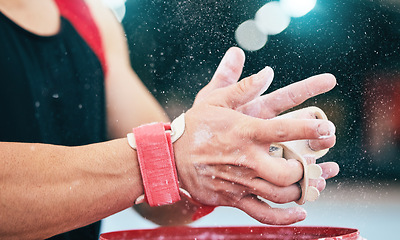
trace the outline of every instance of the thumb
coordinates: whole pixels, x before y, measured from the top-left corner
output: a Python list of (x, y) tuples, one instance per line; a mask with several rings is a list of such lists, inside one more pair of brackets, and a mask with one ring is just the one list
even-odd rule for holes
[(273, 79), (274, 73), (271, 67), (266, 67), (257, 73), (244, 79), (237, 83), (224, 88), (218, 90), (218, 93), (209, 98), (211, 104), (215, 104), (221, 106), (228, 107), (232, 109), (236, 109), (241, 106), (253, 100), (258, 97), (267, 90)]
[(235, 47), (231, 47), (225, 54), (220, 63), (210, 82), (199, 92), (196, 98), (196, 101), (200, 101), (206, 98), (209, 94), (211, 92), (216, 89), (225, 87), (237, 82), (241, 76), (242, 70), (244, 66), (245, 56), (243, 51), (239, 48)]

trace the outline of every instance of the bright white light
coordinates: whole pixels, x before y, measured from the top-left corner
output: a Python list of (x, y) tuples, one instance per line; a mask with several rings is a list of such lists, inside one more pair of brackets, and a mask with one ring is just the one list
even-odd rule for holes
[(281, 4), (283, 10), (289, 15), (293, 17), (300, 17), (305, 15), (309, 12), (315, 7), (316, 3), (317, 0), (280, 0), (280, 6)]
[(125, 4), (126, 0), (102, 0), (104, 4), (112, 10), (117, 19), (121, 22), (125, 15), (126, 11)]
[(278, 1), (273, 1), (266, 4), (257, 11), (255, 16), (255, 20), (257, 25), (261, 32), (265, 34), (272, 35), (278, 34), (287, 28), (290, 22), (290, 17), (282, 8)]
[(266, 34), (262, 33), (258, 28), (254, 20), (248, 20), (240, 24), (235, 33), (235, 38), (240, 47), (248, 51), (256, 51), (260, 49), (266, 44), (267, 40), (268, 39)]

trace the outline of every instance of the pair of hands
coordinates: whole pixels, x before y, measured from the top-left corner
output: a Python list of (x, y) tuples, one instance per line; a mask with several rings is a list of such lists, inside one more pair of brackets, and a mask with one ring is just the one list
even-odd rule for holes
[[(189, 192), (195, 200), (202, 204), (214, 206), (232, 206), (242, 210), (252, 217), (263, 223), (272, 224), (291, 224), (305, 219), (306, 213), (302, 207), (282, 208), (273, 208), (261, 200), (257, 196), (276, 203), (286, 203), (298, 200), (302, 194), (297, 182), (303, 178), (303, 169), (301, 163), (294, 159), (275, 158), (269, 155), (269, 147), (271, 143), (308, 139), (310, 147), (314, 150), (320, 150), (332, 147), (335, 143), (335, 126), (327, 120), (314, 119), (306, 113), (302, 119), (274, 119), (278, 114), (298, 105), (309, 98), (330, 90), (337, 84), (334, 76), (327, 74), (317, 75), (262, 96), (272, 82), (274, 72), (268, 66), (258, 73), (238, 82), (244, 65), (244, 52), (238, 48), (230, 48), (224, 56), (210, 83), (199, 92), (192, 107), (186, 114), (186, 132), (174, 145), (178, 175), (181, 187)], [(310, 185), (317, 187), (320, 192), (325, 188), (325, 180), (338, 174), (339, 168), (335, 162), (320, 163), (323, 172), (322, 178), (310, 181)], [(308, 163), (315, 163), (316, 159), (308, 158)]]

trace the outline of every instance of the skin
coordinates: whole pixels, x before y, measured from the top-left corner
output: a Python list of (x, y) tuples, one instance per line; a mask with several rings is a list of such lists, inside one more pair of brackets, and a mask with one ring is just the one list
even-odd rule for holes
[[(243, 85), (257, 78), (264, 79), (265, 83), (262, 88), (255, 87), (254, 91), (257, 97), (242, 105), (231, 107), (237, 111), (249, 116), (265, 119), (270, 119), (287, 110), (302, 103), (307, 99), (330, 90), (336, 85), (336, 80), (332, 74), (321, 74), (293, 84), (266, 95), (260, 96), (257, 95), (265, 91), (272, 81), (273, 73), (270, 69), (266, 68), (259, 73), (248, 78), (244, 79)], [(223, 89), (235, 84), (240, 77), (243, 67), (245, 59), (243, 51), (238, 48), (231, 48), (226, 53), (215, 73), (210, 83), (200, 91), (193, 106), (203, 105), (205, 100), (214, 94), (219, 97)], [(254, 198), (256, 194), (276, 203), (285, 203), (296, 200), (300, 197), (300, 190), (297, 184), (284, 184), (280, 186), (256, 179), (253, 181), (263, 187), (263, 193), (259, 190), (252, 195), (251, 190), (245, 193), (238, 191), (236, 195), (228, 194), (226, 198), (229, 200), (234, 197), (240, 200), (242, 197)], [(232, 187), (232, 183), (239, 184), (244, 181), (249, 181), (229, 176), (229, 174), (238, 175), (241, 173), (241, 167), (228, 164), (229, 165), (208, 167), (207, 168), (209, 172), (203, 171), (198, 175), (206, 174), (207, 180), (214, 178), (209, 186), (220, 186), (220, 192), (223, 192)], [(160, 215), (156, 212), (150, 214), (151, 208), (144, 204), (138, 210), (143, 213), (154, 222), (164, 225), (175, 225), (177, 222), (171, 222), (171, 219), (180, 219), (185, 223), (191, 223), (191, 218), (184, 218), (172, 210), (168, 215)], [(323, 178), (316, 180), (310, 180), (310, 185), (317, 187), (319, 191), (323, 191), (326, 185), (326, 180), (337, 175), (339, 171), (338, 165), (333, 162), (319, 164), (323, 171)], [(335, 143), (334, 127), (329, 137), (321, 139), (311, 139), (309, 142), (313, 150), (320, 150), (332, 147)], [(271, 220), (271, 214), (266, 214), (261, 212), (259, 217), (253, 216), (261, 222), (272, 224), (289, 224), (297, 221), (293, 217), (286, 220)], [(199, 206), (184, 198), (179, 204), (189, 215)], [(263, 203), (256, 204), (256, 200), (248, 204), (252, 211), (257, 212)], [(274, 216), (286, 216), (282, 209), (269, 209)], [(302, 209), (297, 208), (286, 210), (289, 212), (296, 210), (300, 216), (306, 216)], [(310, 113), (304, 112), (303, 119), (309, 119), (313, 118)], [(171, 206), (165, 206), (156, 208), (161, 211), (171, 208)], [(307, 157), (308, 163), (315, 163), (316, 159)], [(255, 178), (254, 173), (247, 175), (248, 179)], [(267, 143), (262, 149), (263, 153), (269, 147)], [(232, 151), (239, 155), (238, 148), (234, 148)], [(296, 160), (288, 160), (294, 164), (298, 164)], [(286, 168), (286, 166), (273, 166), (276, 168)], [(296, 99), (291, 99), (287, 96), (296, 96)], [(227, 206), (233, 206), (233, 203), (226, 203)], [(286, 130), (279, 134), (288, 134)], [(235, 94), (230, 92), (227, 97)], [(211, 205), (216, 205), (211, 202), (206, 202)], [(281, 159), (282, 164), (287, 161)], [(327, 125), (328, 129), (333, 125)], [(219, 152), (215, 154), (225, 155)], [(172, 216), (171, 218), (161, 216)], [(243, 88), (243, 92), (248, 91)], [(224, 124), (223, 128), (228, 128)], [(202, 201), (200, 197), (197, 201)], [(223, 103), (228, 100), (222, 100)], [(219, 174), (223, 176), (218, 178)], [(200, 133), (205, 132), (200, 130)], [(201, 166), (206, 168), (206, 165)]]
[[(182, 181), (186, 189), (196, 189), (194, 196), (196, 200), (211, 205), (223, 205), (237, 207), (261, 222), (271, 224), (289, 224), (305, 219), (305, 211), (300, 208), (272, 208), (267, 204), (258, 200), (255, 196), (260, 196), (276, 203), (285, 203), (297, 200), (300, 196), (300, 189), (296, 183), (303, 177), (300, 163), (293, 159), (278, 159), (268, 156), (268, 151), (270, 143), (300, 139), (311, 139), (310, 143), (317, 150), (331, 147), (335, 144), (334, 125), (328, 121), (308, 118), (279, 120), (271, 119), (280, 113), (297, 105), (314, 96), (330, 90), (336, 85), (336, 79), (330, 74), (318, 75), (291, 85), (266, 95), (259, 96), (267, 89), (273, 78), (273, 71), (267, 67), (256, 74), (237, 82), (240, 76), (244, 61), (244, 54), (239, 48), (231, 48), (226, 54), (210, 83), (199, 93), (193, 106), (187, 113), (187, 121), (190, 122), (190, 114), (197, 109), (200, 115), (194, 114), (193, 118), (197, 120), (196, 125), (192, 127), (195, 133), (186, 135), (186, 137), (192, 136), (191, 142), (197, 142), (195, 132), (205, 128), (214, 129), (210, 138), (198, 145), (201, 150), (186, 153), (195, 156), (199, 156), (199, 161), (192, 165), (192, 171), (184, 173), (190, 175), (189, 182)], [(321, 164), (326, 179), (335, 176), (339, 170), (338, 165), (332, 162)], [(310, 185), (317, 186), (319, 190), (323, 190), (325, 186), (325, 179), (320, 179), (316, 181), (311, 181)], [(208, 192), (219, 192), (220, 196), (214, 197)], [(218, 161), (210, 155), (220, 155)], [(216, 149), (213, 146), (225, 145), (225, 147)], [(206, 115), (207, 111), (212, 111), (214, 115)], [(315, 159), (309, 159), (309, 163), (315, 163)], [(321, 139), (322, 133), (329, 137)], [(178, 170), (181, 162), (177, 159)], [(288, 99), (292, 94), (296, 99)], [(178, 140), (176, 148), (181, 147)], [(265, 169), (274, 169), (274, 171), (265, 171)], [(207, 152), (202, 151), (207, 148)]]
[[(296, 183), (302, 178), (302, 167), (295, 159), (270, 158), (268, 151), (270, 143), (299, 139), (310, 139), (310, 144), (315, 150), (332, 147), (335, 143), (334, 126), (330, 121), (311, 119), (270, 119), (278, 114), (299, 104), (309, 98), (333, 89), (337, 81), (331, 74), (318, 75), (266, 95), (260, 96), (267, 89), (273, 78), (273, 73), (270, 68), (263, 69), (259, 73), (239, 81), (244, 61), (244, 54), (239, 48), (231, 48), (226, 54), (209, 84), (199, 92), (193, 106), (186, 114), (186, 132), (174, 145), (176, 163), (180, 186), (188, 191), (196, 201), (208, 205), (237, 207), (261, 222), (271, 224), (290, 224), (304, 219), (307, 213), (301, 208), (272, 208), (267, 203), (259, 201), (256, 195), (277, 203), (286, 203), (300, 199), (300, 191)], [(127, 47), (122, 28), (115, 20), (110, 11), (102, 6), (97, 0), (87, 0), (88, 4), (102, 34), (109, 69), (106, 79), (108, 126), (110, 141), (77, 147), (70, 147), (41, 144), (0, 142), (0, 237), (6, 239), (42, 239), (86, 225), (132, 206), (136, 198), (144, 193), (135, 151), (128, 146), (125, 134), (134, 127), (147, 122), (168, 120), (162, 109), (140, 81), (130, 66)], [(59, 31), (59, 17), (57, 9), (53, 2), (48, 0), (0, 0), (0, 10), (22, 27), (39, 35), (53, 35)], [(157, 222), (178, 224), (190, 221), (196, 205), (184, 199), (176, 205), (149, 209), (143, 204), (140, 212)], [(325, 163), (321, 165), (326, 179), (335, 176), (339, 169), (336, 163)], [(322, 191), (325, 186), (325, 180), (311, 182)], [(180, 214), (184, 208), (187, 214)], [(328, 137), (321, 139), (322, 133)]]

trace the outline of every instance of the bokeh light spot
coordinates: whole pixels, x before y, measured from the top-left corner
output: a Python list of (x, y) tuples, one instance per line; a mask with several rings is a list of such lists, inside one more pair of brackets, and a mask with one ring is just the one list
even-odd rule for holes
[(278, 1), (274, 1), (266, 4), (258, 10), (255, 16), (255, 20), (257, 25), (261, 32), (265, 34), (272, 35), (278, 34), (287, 28), (290, 22), (290, 17), (282, 8)]
[(260, 31), (255, 21), (253, 20), (248, 20), (240, 24), (235, 33), (235, 38), (240, 47), (248, 51), (255, 51), (261, 49), (266, 43), (268, 38), (267, 35)]
[(280, 4), (282, 8), (286, 13), (292, 17), (300, 17), (305, 15), (309, 12), (315, 7), (317, 0), (280, 0)]

